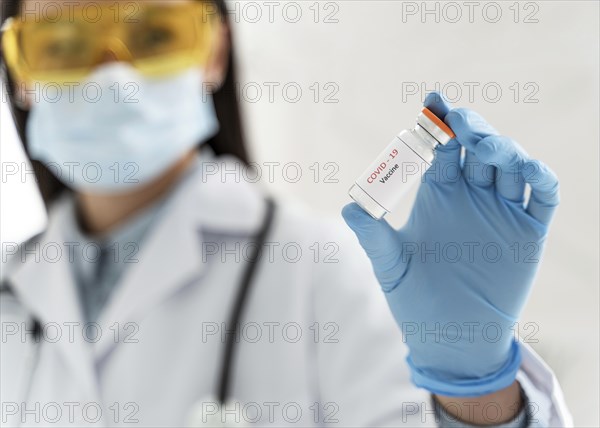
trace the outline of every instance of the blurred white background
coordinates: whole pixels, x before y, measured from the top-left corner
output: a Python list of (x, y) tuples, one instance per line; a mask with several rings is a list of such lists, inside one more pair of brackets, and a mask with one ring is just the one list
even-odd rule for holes
[[(415, 2), (362, 0), (354, 1), (254, 1), (229, 2), (240, 71), (240, 93), (253, 157), (267, 174), (267, 162), (277, 162), (270, 189), (285, 198), (298, 198), (324, 214), (336, 215), (349, 200), (347, 190), (358, 175), (401, 129), (412, 127), (426, 92), (440, 87), (458, 105), (477, 110), (501, 132), (514, 138), (533, 156), (551, 165), (561, 180), (562, 202), (553, 224), (541, 270), (521, 323), (534, 322), (538, 331), (526, 330), (538, 343), (530, 343), (556, 371), (577, 426), (599, 426), (599, 187), (599, 18), (600, 10), (598, 1), (470, 2)], [(24, 239), (43, 226), (43, 216), (33, 188), (5, 178), (6, 162), (21, 162), (19, 149), (3, 105), (0, 146), (3, 166), (1, 228), (3, 242)], [(407, 218), (415, 191), (411, 192), (403, 208), (387, 219), (397, 227)], [(302, 177), (296, 182), (294, 162), (300, 165)]]

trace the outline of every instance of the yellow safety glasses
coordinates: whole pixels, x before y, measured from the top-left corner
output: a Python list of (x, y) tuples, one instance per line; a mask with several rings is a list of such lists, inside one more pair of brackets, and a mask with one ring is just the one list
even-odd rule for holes
[(97, 2), (81, 3), (86, 7), (55, 8), (52, 14), (44, 17), (30, 16), (8, 19), (2, 29), (2, 46), (7, 65), (15, 77), (23, 81), (52, 82), (59, 84), (82, 81), (111, 53), (120, 61), (129, 62), (144, 75), (157, 77), (173, 74), (195, 65), (205, 65), (211, 52), (218, 21), (218, 13), (214, 5), (207, 1), (161, 3), (150, 1), (142, 2)]

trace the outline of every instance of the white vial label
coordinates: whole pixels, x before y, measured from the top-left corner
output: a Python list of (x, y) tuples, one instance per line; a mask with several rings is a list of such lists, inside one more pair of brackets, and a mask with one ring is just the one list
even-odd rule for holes
[[(357, 180), (356, 184), (387, 212), (393, 211), (412, 184), (419, 182), (430, 165), (401, 140), (397, 136)], [(357, 200), (360, 206), (363, 205)]]

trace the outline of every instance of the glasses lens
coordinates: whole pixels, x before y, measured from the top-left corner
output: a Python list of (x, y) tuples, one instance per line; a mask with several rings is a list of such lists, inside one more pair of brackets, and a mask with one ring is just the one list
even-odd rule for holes
[(77, 69), (90, 67), (96, 59), (97, 52), (96, 48), (97, 44), (94, 35), (89, 28), (90, 24), (66, 21), (52, 22), (45, 22), (41, 21), (24, 27), (21, 39), (21, 46), (24, 59), (33, 72), (50, 72)]
[(156, 7), (143, 9), (138, 18), (133, 22), (126, 24), (126, 34), (124, 42), (128, 47), (132, 57), (139, 60), (193, 51), (201, 42), (198, 38), (197, 28), (195, 24), (195, 16), (189, 14), (190, 10), (177, 7)]

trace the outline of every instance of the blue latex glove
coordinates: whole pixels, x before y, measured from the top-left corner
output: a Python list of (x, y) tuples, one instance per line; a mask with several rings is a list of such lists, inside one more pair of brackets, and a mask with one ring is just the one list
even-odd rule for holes
[[(521, 360), (520, 348), (513, 329), (529, 294), (537, 271), (550, 221), (559, 200), (557, 176), (539, 161), (531, 159), (515, 141), (501, 135), (475, 112), (465, 109), (453, 109), (435, 92), (425, 99), (425, 105), (455, 131), (456, 138), (437, 150), (436, 158), (421, 184), (409, 221), (402, 229), (396, 231), (384, 220), (374, 220), (355, 203), (345, 206), (342, 213), (371, 260), (375, 273), (410, 351), (407, 360), (415, 384), (437, 394), (451, 396), (480, 396), (508, 387), (515, 379)], [(531, 186), (532, 195), (526, 205), (524, 199), (525, 182)], [(467, 152), (461, 161), (461, 146)]]

